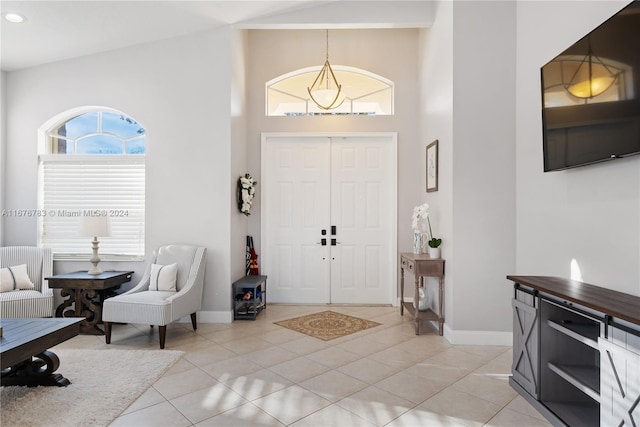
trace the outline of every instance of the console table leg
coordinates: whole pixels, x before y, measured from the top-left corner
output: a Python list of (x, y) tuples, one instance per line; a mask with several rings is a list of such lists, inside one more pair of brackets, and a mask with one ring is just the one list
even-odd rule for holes
[(404, 268), (401, 267), (400, 270), (400, 313), (402, 317), (404, 313)]
[(445, 316), (444, 315), (445, 311), (444, 290), (444, 285), (442, 276), (439, 280), (439, 301), (440, 305), (439, 310), (439, 335), (443, 337), (443, 329)]
[(415, 280), (414, 303), (414, 309), (415, 313), (414, 317), (415, 327), (415, 331), (416, 335), (420, 335), (420, 324), (419, 297), (419, 288), (422, 283), (422, 277), (415, 273)]

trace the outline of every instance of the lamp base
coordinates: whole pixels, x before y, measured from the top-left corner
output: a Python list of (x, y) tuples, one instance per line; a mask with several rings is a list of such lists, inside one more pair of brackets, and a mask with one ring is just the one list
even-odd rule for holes
[(99, 267), (96, 262), (91, 268), (87, 273), (87, 274), (92, 275), (98, 275), (103, 273), (103, 270), (99, 268)]
[(98, 275), (104, 272), (99, 268), (99, 264), (100, 260), (98, 253), (99, 241), (95, 235), (92, 244), (92, 256), (90, 259), (92, 266), (88, 272), (89, 275)]

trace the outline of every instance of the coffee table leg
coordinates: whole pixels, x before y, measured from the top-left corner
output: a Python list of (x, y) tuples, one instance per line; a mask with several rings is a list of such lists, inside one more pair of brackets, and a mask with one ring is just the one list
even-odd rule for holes
[(58, 369), (60, 362), (58, 356), (54, 353), (50, 351), (46, 351), (4, 370), (1, 376), (1, 386), (27, 386), (31, 387), (38, 386), (68, 386), (71, 382), (58, 373), (53, 372)]

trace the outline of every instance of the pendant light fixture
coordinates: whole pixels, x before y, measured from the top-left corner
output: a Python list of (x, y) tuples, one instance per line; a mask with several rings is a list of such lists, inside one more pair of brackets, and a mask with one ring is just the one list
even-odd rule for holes
[(338, 82), (329, 62), (328, 28), (326, 31), (326, 54), (325, 63), (311, 86), (307, 88), (310, 97), (318, 107), (324, 110), (329, 110), (339, 107), (343, 102), (345, 97), (342, 93), (342, 87)]
[(600, 58), (593, 54), (590, 39), (589, 41), (588, 52), (576, 70), (568, 84), (564, 86), (568, 92), (575, 97), (583, 99), (590, 99), (602, 94), (612, 86), (616, 81), (619, 74), (613, 72), (604, 64)]

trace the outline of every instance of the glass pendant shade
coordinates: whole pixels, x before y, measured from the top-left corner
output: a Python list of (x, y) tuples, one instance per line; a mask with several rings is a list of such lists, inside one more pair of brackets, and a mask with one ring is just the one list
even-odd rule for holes
[(599, 58), (592, 54), (590, 48), (588, 53), (578, 67), (565, 89), (576, 98), (589, 99), (600, 95), (609, 89), (615, 82), (617, 78), (616, 74), (612, 73), (610, 69), (599, 60)]
[(337, 108), (342, 104), (345, 98), (344, 94), (342, 92), (342, 87), (338, 82), (329, 62), (328, 55), (328, 29), (327, 31), (327, 42), (326, 59), (324, 64), (318, 75), (311, 86), (307, 88), (310, 97), (319, 108), (326, 110)]
[(599, 77), (588, 79), (572, 85), (567, 88), (568, 92), (572, 95), (579, 98), (592, 98), (603, 93), (616, 82), (616, 78), (612, 76), (606, 77)]

